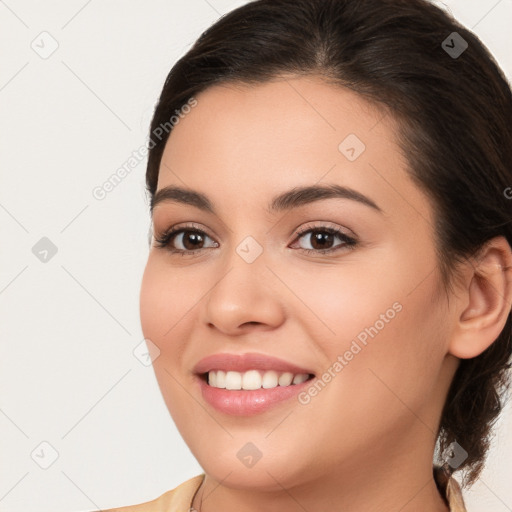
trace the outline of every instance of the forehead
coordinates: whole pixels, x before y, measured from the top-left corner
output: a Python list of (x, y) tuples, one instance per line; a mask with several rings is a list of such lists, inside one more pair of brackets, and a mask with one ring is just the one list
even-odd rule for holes
[(239, 204), (243, 205), (242, 197), (249, 198), (256, 189), (261, 196), (274, 196), (276, 189), (288, 189), (292, 186), (304, 186), (323, 181), (369, 191), (392, 211), (403, 214), (403, 209), (424, 210), (421, 214), (429, 216), (428, 200), (412, 181), (407, 171), (407, 162), (396, 142), (397, 125), (393, 117), (351, 90), (330, 84), (318, 77), (281, 77), (271, 81), (255, 85), (234, 83), (218, 85), (208, 88), (196, 97), (197, 106), (184, 116), (174, 128), (166, 144), (159, 173), (158, 189), (170, 184), (181, 185), (210, 192), (212, 196), (238, 198)]
[[(251, 148), (262, 156), (272, 150), (285, 154), (287, 149), (297, 151), (307, 143), (305, 150), (309, 152), (316, 147), (320, 153), (328, 146), (337, 153), (339, 143), (349, 134), (356, 134), (366, 146), (394, 145), (394, 118), (385, 115), (384, 107), (378, 107), (349, 89), (329, 84), (321, 77), (309, 76), (305, 77), (280, 77), (268, 82), (252, 85), (237, 83), (222, 84), (208, 88), (197, 96), (198, 106), (175, 127), (169, 140), (176, 139), (177, 132), (185, 132), (183, 136), (195, 132), (197, 147), (203, 154), (210, 149), (218, 153), (226, 149), (233, 153), (249, 139)], [(200, 146), (206, 141), (215, 143), (213, 148)], [(373, 131), (378, 125), (380, 130)]]

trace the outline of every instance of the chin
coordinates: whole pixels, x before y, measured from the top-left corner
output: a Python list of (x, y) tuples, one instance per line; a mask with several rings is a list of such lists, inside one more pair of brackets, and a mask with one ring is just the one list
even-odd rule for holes
[(264, 462), (263, 458), (252, 467), (245, 467), (240, 463), (234, 463), (230, 460), (226, 461), (213, 460), (203, 464), (199, 461), (205, 473), (210, 477), (228, 487), (235, 489), (254, 490), (260, 492), (273, 492), (282, 490), (283, 487), (291, 487), (295, 483), (295, 477), (291, 472), (290, 463), (287, 464), (288, 467), (283, 467), (274, 460)]

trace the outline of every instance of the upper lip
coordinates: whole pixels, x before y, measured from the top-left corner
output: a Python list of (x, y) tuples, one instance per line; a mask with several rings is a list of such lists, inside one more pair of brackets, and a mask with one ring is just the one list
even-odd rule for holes
[(243, 372), (253, 369), (257, 369), (266, 371), (271, 370), (282, 372), (289, 372), (295, 374), (313, 374), (313, 372), (297, 365), (278, 358), (258, 353), (230, 354), (232, 353), (220, 353), (208, 356), (200, 360), (195, 366), (193, 371), (198, 374), (203, 374), (213, 370), (221, 370)]

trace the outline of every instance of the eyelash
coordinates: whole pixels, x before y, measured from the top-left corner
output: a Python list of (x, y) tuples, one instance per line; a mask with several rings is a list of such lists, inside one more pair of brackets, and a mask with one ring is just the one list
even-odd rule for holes
[[(344, 243), (336, 247), (328, 249), (308, 249), (300, 248), (298, 249), (308, 254), (314, 253), (317, 254), (326, 254), (342, 250), (351, 250), (358, 244), (357, 240), (347, 235), (338, 229), (326, 226), (317, 226), (313, 227), (309, 227), (298, 230), (295, 237), (294, 242), (306, 234), (314, 232), (328, 233), (334, 235)], [(187, 250), (175, 249), (170, 247), (171, 240), (178, 234), (185, 232), (198, 234), (211, 238), (209, 235), (202, 230), (194, 226), (181, 226), (177, 228), (172, 227), (165, 231), (159, 236), (155, 236), (155, 243), (157, 248), (165, 248), (174, 254), (180, 254), (183, 256), (188, 256), (193, 255), (207, 248), (202, 248), (194, 250)]]

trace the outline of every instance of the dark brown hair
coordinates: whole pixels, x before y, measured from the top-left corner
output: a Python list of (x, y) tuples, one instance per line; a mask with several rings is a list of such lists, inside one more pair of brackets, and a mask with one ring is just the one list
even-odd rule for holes
[[(479, 38), (444, 11), (426, 0), (257, 0), (249, 3), (225, 15), (201, 35), (197, 42), (172, 68), (166, 80), (151, 123), (152, 144), (149, 154), (146, 178), (147, 188), (152, 200), (156, 190), (161, 157), (171, 129), (156, 141), (153, 137), (188, 100), (213, 85), (226, 82), (257, 84), (285, 74), (322, 76), (330, 83), (351, 89), (393, 116), (399, 127), (398, 140), (410, 167), (409, 171), (416, 184), (429, 196), (434, 206), (437, 256), (445, 290), (451, 286), (458, 263), (477, 252), (487, 240), (502, 235), (512, 245), (512, 201), (506, 192), (512, 185), (512, 93), (504, 74)], [(438, 430), (438, 446), (442, 454), (454, 440), (469, 454), (456, 469), (466, 471), (465, 485), (471, 485), (481, 472), (490, 442), (491, 428), (501, 410), (503, 397), (509, 383), (509, 361), (512, 351), (512, 320), (509, 314), (505, 327), (496, 341), (478, 357), (462, 360), (450, 387)], [(450, 54), (447, 49), (461, 46), (464, 40), (468, 47), (459, 55)]]

